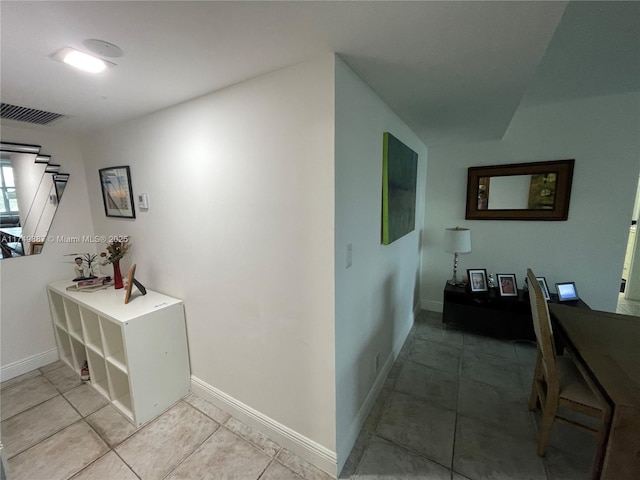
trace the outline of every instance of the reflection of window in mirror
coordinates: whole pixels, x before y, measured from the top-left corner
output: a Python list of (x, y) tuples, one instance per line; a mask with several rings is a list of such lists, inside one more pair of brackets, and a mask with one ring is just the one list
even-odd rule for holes
[(0, 212), (8, 214), (18, 214), (19, 210), (17, 201), (14, 177), (12, 168), (10, 162), (3, 160), (2, 161), (0, 172), (0, 187), (2, 194), (2, 201), (0, 204)]

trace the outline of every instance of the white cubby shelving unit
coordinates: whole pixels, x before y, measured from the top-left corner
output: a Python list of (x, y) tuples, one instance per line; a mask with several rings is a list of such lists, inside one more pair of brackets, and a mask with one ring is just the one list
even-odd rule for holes
[(129, 304), (124, 305), (124, 290), (116, 290), (112, 287), (94, 292), (68, 291), (69, 281), (61, 281), (48, 285), (48, 293), (54, 330), (60, 358), (79, 374), (84, 362), (88, 362), (91, 378), (88, 383), (103, 396), (133, 424), (139, 426), (147, 422), (189, 393), (190, 387), (190, 373), (183, 301), (147, 289), (147, 295), (133, 295)]

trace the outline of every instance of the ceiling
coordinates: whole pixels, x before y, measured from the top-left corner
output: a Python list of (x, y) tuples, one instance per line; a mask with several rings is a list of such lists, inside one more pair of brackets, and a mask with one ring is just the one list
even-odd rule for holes
[[(502, 138), (518, 106), (637, 90), (640, 86), (640, 2), (494, 2), (474, 1), (282, 2), (144, 1), (110, 2), (80, 1), (58, 2), (1, 1), (0, 6), (0, 99), (5, 103), (64, 114), (65, 118), (43, 128), (77, 132), (101, 128), (174, 105), (259, 75), (330, 52), (337, 52), (428, 145)], [(79, 72), (51, 58), (54, 53), (67, 45), (87, 52), (82, 42), (93, 37), (121, 46), (124, 56), (109, 60), (117, 65), (96, 76)]]

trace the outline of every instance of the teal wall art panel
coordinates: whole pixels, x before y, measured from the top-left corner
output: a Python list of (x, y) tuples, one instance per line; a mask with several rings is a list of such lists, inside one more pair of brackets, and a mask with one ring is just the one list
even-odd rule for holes
[(418, 155), (389, 132), (384, 132), (383, 139), (383, 174), (382, 197), (382, 244), (387, 245), (402, 237), (415, 229), (416, 192), (417, 176), (417, 165)]

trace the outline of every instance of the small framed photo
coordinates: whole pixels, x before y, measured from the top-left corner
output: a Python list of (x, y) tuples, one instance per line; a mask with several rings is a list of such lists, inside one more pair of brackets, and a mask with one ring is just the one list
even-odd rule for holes
[(125, 295), (124, 304), (128, 304), (130, 300), (132, 288), (134, 282), (133, 281), (135, 277), (136, 264), (135, 264), (131, 266), (131, 267), (128, 274)]
[(565, 282), (561, 283), (556, 283), (556, 288), (558, 296), (558, 301), (563, 302), (567, 301), (570, 302), (579, 300), (579, 296), (576, 287), (575, 282)]
[(551, 299), (547, 283), (545, 277), (535, 277), (538, 282), (546, 300), (550, 300)]
[(39, 254), (41, 253), (43, 248), (44, 242), (31, 242), (30, 244), (29, 255)]
[(470, 292), (487, 292), (488, 290), (487, 274), (486, 269), (468, 269), (467, 274), (469, 282)]
[(518, 293), (515, 274), (498, 274), (497, 279), (499, 290), (500, 296), (507, 297), (517, 297)]
[(121, 166), (100, 169), (99, 172), (102, 189), (102, 193), (106, 217), (135, 218), (135, 210), (133, 202), (133, 196), (131, 184), (131, 179), (129, 166)]

